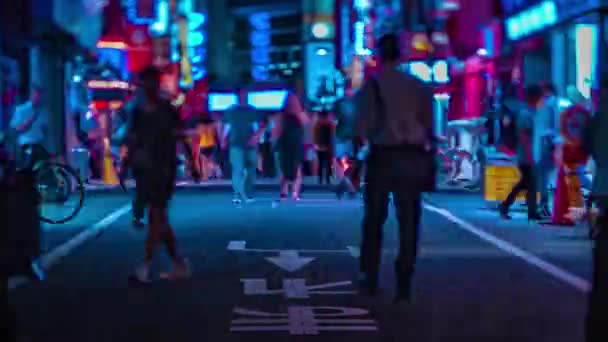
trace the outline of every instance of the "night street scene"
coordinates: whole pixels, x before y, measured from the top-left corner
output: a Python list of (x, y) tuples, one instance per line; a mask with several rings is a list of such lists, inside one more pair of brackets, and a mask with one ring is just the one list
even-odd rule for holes
[(0, 13), (0, 342), (192, 342), (196, 341), (437, 342), (608, 342), (608, 0), (1, 0)]

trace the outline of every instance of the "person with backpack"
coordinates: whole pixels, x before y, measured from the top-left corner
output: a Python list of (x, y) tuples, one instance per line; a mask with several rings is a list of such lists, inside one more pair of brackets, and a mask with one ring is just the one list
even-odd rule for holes
[(319, 184), (330, 184), (330, 179), (332, 172), (332, 164), (334, 157), (334, 153), (333, 148), (335, 140), (335, 125), (328, 111), (323, 110), (318, 114), (318, 118), (315, 123), (313, 137), (317, 155)]

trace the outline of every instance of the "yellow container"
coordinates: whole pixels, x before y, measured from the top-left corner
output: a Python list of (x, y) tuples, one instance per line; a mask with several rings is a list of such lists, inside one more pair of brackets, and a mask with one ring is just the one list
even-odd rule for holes
[[(521, 176), (518, 168), (515, 164), (503, 163), (492, 164), (486, 165), (484, 173), (484, 201), (495, 204), (504, 201), (514, 186), (519, 180)], [(522, 191), (516, 198), (516, 201), (525, 201), (526, 192)], [(539, 199), (541, 194), (537, 193), (537, 202)]]

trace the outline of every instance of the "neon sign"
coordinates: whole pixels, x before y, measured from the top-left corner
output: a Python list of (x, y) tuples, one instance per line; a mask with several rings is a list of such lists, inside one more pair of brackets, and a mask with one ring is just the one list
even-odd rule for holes
[(540, 4), (532, 7), (520, 13), (506, 19), (506, 27), (507, 37), (511, 40), (515, 40), (520, 39), (547, 28), (557, 23), (558, 19), (557, 9), (555, 3), (552, 1), (545, 1)]
[(357, 21), (354, 25), (354, 38), (355, 54), (361, 56), (366, 56), (371, 54), (371, 51), (365, 47), (365, 23), (362, 21)]
[(171, 60), (174, 62), (179, 62), (181, 70), (180, 86), (183, 88), (189, 88), (193, 86), (193, 82), (203, 79), (206, 74), (205, 62), (206, 58), (206, 31), (205, 29), (206, 17), (204, 13), (191, 12), (182, 17), (172, 28), (173, 32), (173, 36), (179, 39), (172, 39), (172, 47)]
[(447, 61), (442, 60), (437, 61), (431, 66), (424, 62), (419, 61), (406, 64), (402, 65), (404, 70), (410, 73), (423, 81), (427, 83), (432, 82), (443, 84), (448, 83), (450, 80)]
[(143, 2), (147, 5), (153, 7), (152, 13), (157, 13), (157, 5), (155, 0), (146, 0), (145, 2), (141, 0), (125, 0), (124, 3), (128, 20), (132, 23), (138, 25), (149, 24), (153, 24), (156, 19), (155, 16), (145, 17), (139, 17), (138, 8), (142, 5), (139, 3)]
[(251, 53), (252, 69), (251, 71), (253, 80), (260, 81), (268, 80), (269, 76), (267, 66), (270, 62), (270, 47), (271, 43), (270, 32), (270, 17), (268, 13), (256, 13), (250, 17), (250, 24), (252, 28), (250, 39), (252, 49)]

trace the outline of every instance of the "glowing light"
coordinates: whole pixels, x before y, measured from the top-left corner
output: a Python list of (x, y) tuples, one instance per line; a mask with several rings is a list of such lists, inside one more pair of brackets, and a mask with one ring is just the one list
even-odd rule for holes
[(355, 0), (354, 5), (354, 7), (358, 10), (364, 10), (370, 8), (371, 6), (370, 0)]
[(270, 90), (268, 91), (264, 91), (252, 92), (248, 93), (248, 104), (260, 110), (273, 110), (271, 111), (281, 110), (284, 106), (288, 95), (288, 91), (284, 90)]
[(322, 48), (318, 49), (316, 53), (318, 54), (316, 55), (323, 56), (327, 55), (328, 51), (325, 49)]
[(193, 47), (195, 47), (201, 45), (205, 43), (205, 37), (204, 32), (198, 31), (196, 31), (192, 32), (192, 30), (188, 36), (188, 46)]
[(481, 48), (477, 50), (476, 54), (479, 56), (488, 56), (488, 51), (486, 49), (482, 48)]
[(268, 13), (262, 12), (260, 13), (256, 13), (251, 16), (249, 20), (251, 27), (255, 28), (257, 30), (268, 30), (271, 28), (270, 21), (270, 16)]
[(435, 82), (440, 83), (448, 83), (450, 79), (449, 76), (449, 71), (448, 65), (446, 61), (438, 61), (434, 63), (432, 70), (433, 77)]
[(157, 19), (150, 27), (150, 32), (156, 35), (163, 35), (167, 33), (169, 28), (169, 20), (170, 10), (168, 0), (159, 0), (156, 5)]
[(422, 62), (412, 62), (409, 67), (412, 74), (413, 75), (421, 79), (422, 81), (427, 82), (431, 82), (432, 80), (432, 71), (431, 69), (426, 63)]
[(122, 107), (123, 103), (122, 101), (110, 101), (109, 104), (109, 108), (112, 110), (116, 110)]
[(237, 104), (238, 102), (238, 98), (236, 94), (230, 93), (210, 93), (208, 96), (208, 110), (216, 112), (219, 111), (224, 111)]
[[(137, 12), (137, 4), (138, 0), (124, 0), (124, 4), (126, 11), (128, 20), (132, 23), (138, 25), (145, 25), (154, 23), (156, 18), (152, 18), (140, 17)], [(157, 2), (155, 6), (159, 6)]]
[(316, 23), (312, 26), (311, 30), (314, 37), (318, 39), (322, 39), (327, 38), (330, 36), (331, 32), (329, 24), (321, 22), (320, 23)]
[(357, 21), (354, 25), (354, 44), (355, 54), (361, 56), (366, 56), (371, 54), (371, 51), (365, 47), (365, 23), (361, 21)]
[(190, 87), (193, 85), (192, 72), (192, 66), (190, 60), (189, 54), (188, 43), (190, 35), (188, 29), (188, 25), (187, 20), (182, 20), (178, 22), (179, 32), (180, 58), (180, 64), (181, 78), (179, 83), (183, 87)]
[(128, 49), (128, 45), (126, 43), (122, 42), (103, 41), (99, 41), (96, 45), (96, 47), (102, 49), (102, 48), (113, 49), (124, 50)]
[(128, 82), (120, 81), (108, 81), (96, 80), (92, 80), (87, 83), (87, 87), (93, 89), (121, 89), (125, 90), (130, 88)]
[(597, 49), (597, 41), (598, 37), (597, 26), (593, 24), (577, 24), (575, 27), (575, 43), (576, 47), (575, 51), (576, 59), (576, 86), (580, 93), (587, 98), (590, 98), (591, 94), (592, 81), (597, 65), (596, 55)]
[(561, 109), (566, 108), (572, 106), (572, 102), (568, 99), (564, 98), (559, 98), (558, 103), (558, 107)]
[(511, 40), (517, 40), (556, 24), (558, 20), (557, 9), (554, 1), (548, 0), (550, 1), (545, 1), (522, 12), (506, 19), (506, 25), (507, 37)]
[(204, 14), (200, 13), (192, 12), (188, 17), (189, 21), (188, 26), (189, 24), (189, 31), (193, 31), (198, 29), (206, 23), (206, 17)]
[(250, 17), (250, 22), (252, 29), (250, 40), (252, 46), (251, 57), (252, 65), (251, 73), (254, 80), (259, 81), (263, 81), (269, 78), (268, 72), (265, 67), (270, 61), (270, 46), (271, 42), (269, 28), (270, 30), (270, 17), (268, 13), (262, 13), (256, 13)]

